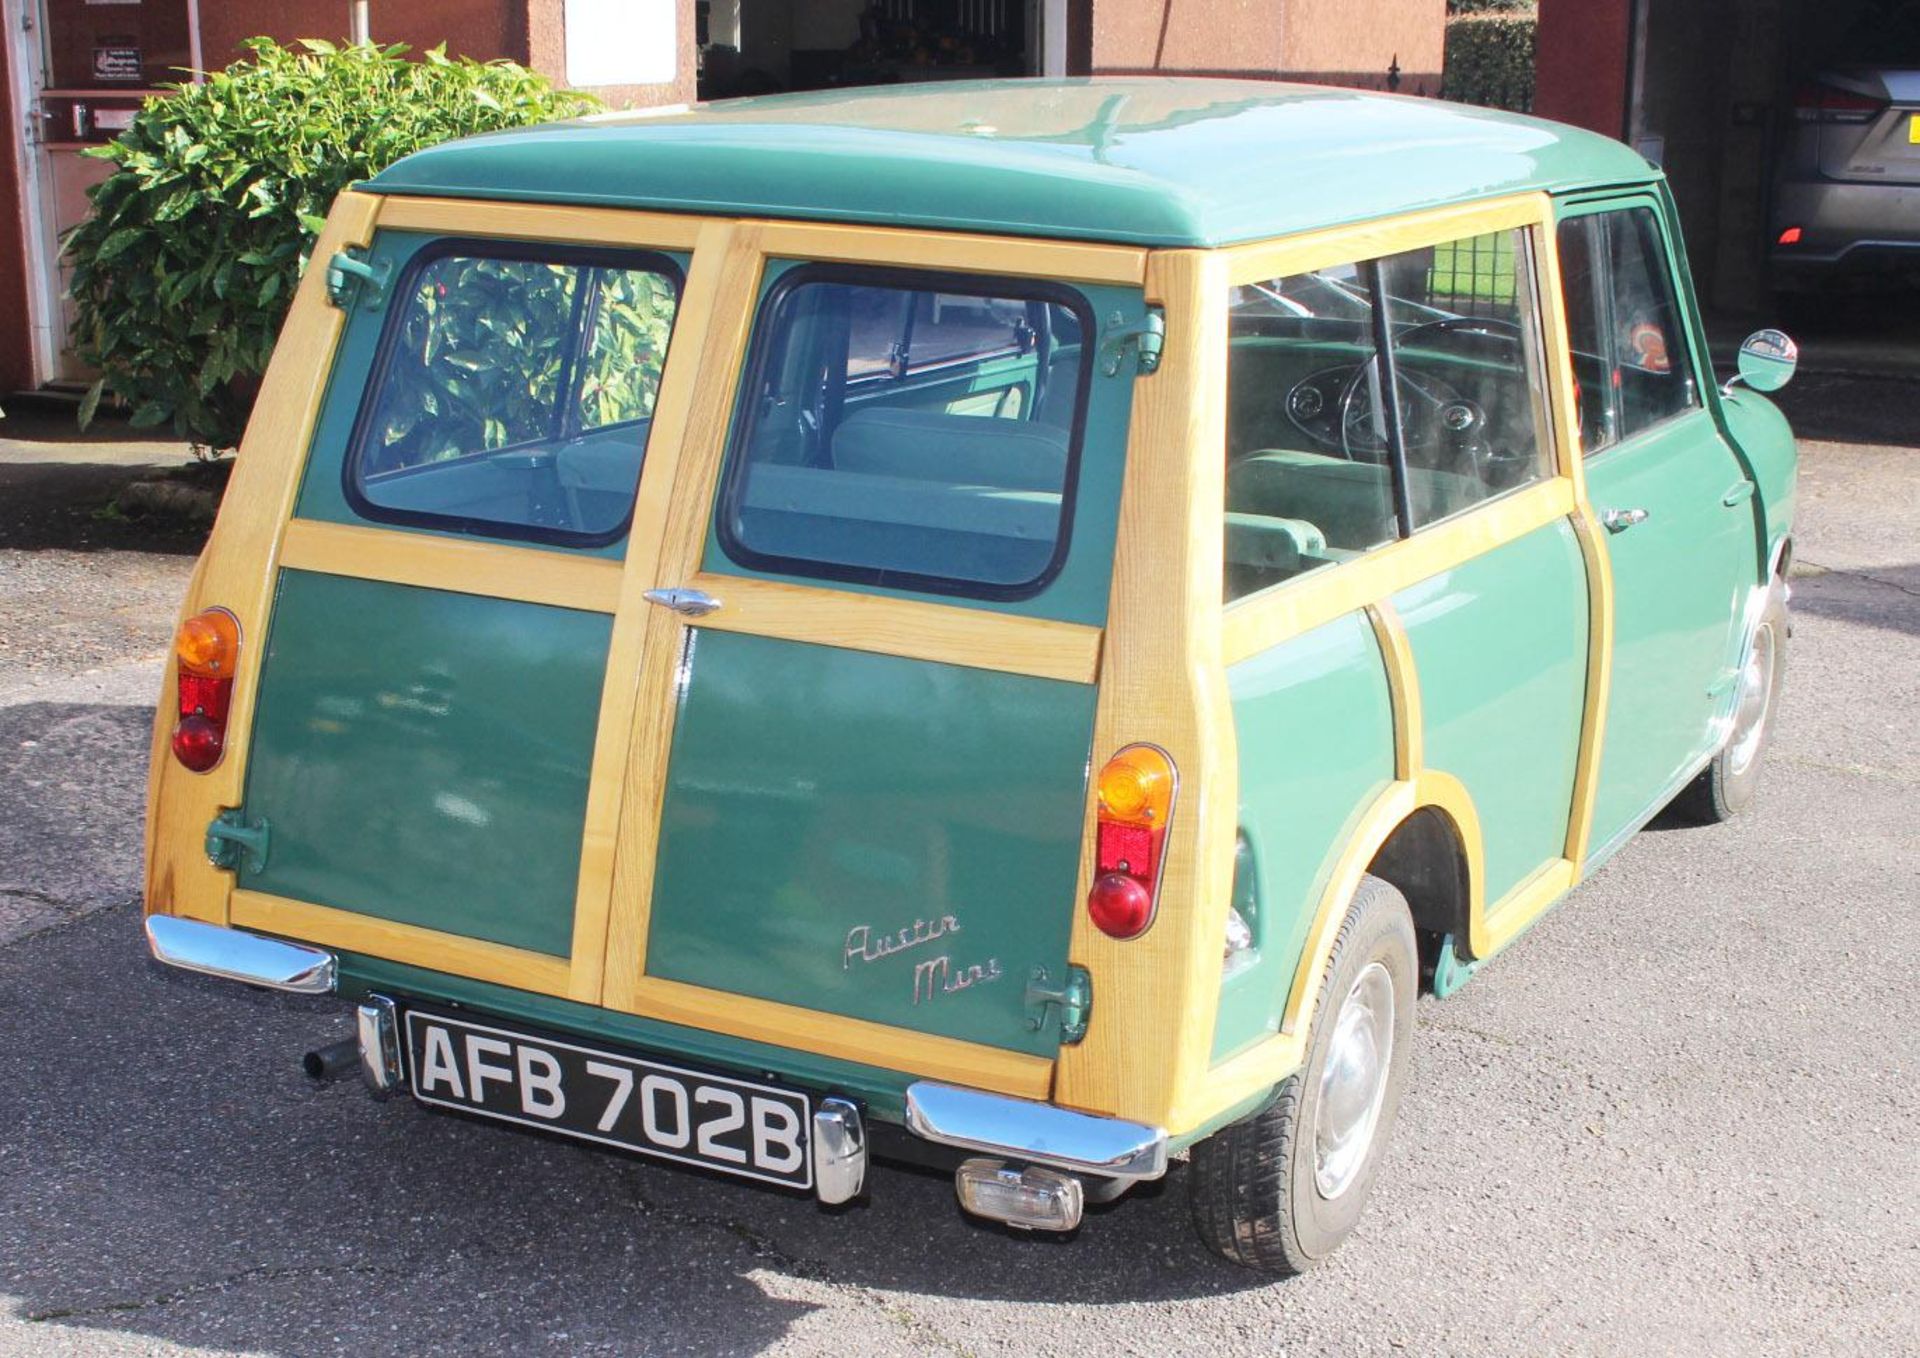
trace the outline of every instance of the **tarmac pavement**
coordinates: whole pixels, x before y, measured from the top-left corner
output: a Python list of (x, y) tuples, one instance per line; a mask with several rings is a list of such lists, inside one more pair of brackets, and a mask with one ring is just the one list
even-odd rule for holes
[(1852, 439), (1805, 443), (1790, 679), (1758, 806), (1730, 827), (1651, 829), (1450, 1001), (1422, 1001), (1412, 1075), (1385, 1175), (1355, 1238), (1316, 1274), (1281, 1284), (1216, 1263), (1188, 1231), (1183, 1170), (1090, 1217), (1074, 1240), (1018, 1236), (962, 1218), (945, 1178), (881, 1166), (867, 1202), (843, 1209), (364, 1097), (355, 1083), (314, 1086), (297, 1069), (300, 1052), (347, 1031), (344, 1007), (164, 972), (144, 959), (135, 900), (146, 745), (159, 660), (191, 561), (183, 556), (0, 547), (0, 1355), (552, 1353), (1543, 1354), (1920, 1354), (1920, 859), (1913, 826), (1920, 797), (1920, 480), (1910, 383), (1789, 387), (1802, 433)]

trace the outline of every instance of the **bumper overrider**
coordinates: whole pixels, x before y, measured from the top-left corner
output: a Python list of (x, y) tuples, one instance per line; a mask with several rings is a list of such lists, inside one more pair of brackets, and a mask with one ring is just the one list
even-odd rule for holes
[[(1161, 1177), (1168, 1162), (1168, 1135), (1158, 1127), (1059, 1108), (1048, 1104), (929, 1081), (917, 1081), (905, 1090), (905, 1131), (924, 1142), (974, 1154), (956, 1169), (956, 1193), (968, 1211), (1029, 1229), (1068, 1230), (1078, 1225), (1086, 1196), (1108, 1200), (1136, 1181)], [(147, 941), (155, 959), (186, 971), (299, 994), (322, 995), (336, 992), (339, 958), (323, 949), (180, 917), (152, 914), (145, 923)], [(830, 1093), (816, 1100), (810, 1138), (815, 1198), (834, 1205), (857, 1197), (864, 1189), (869, 1150), (862, 1115), (856, 1102)], [(359, 1069), (370, 1091), (380, 1097), (405, 1088), (406, 1075), (400, 1010), (393, 999), (373, 994), (356, 1011)]]

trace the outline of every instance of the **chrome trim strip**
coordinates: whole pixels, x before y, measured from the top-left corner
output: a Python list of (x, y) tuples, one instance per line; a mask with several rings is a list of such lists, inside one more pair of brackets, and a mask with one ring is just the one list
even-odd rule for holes
[(404, 1086), (405, 1079), (400, 1050), (396, 1007), (392, 999), (371, 993), (356, 1011), (361, 1073), (370, 1093), (380, 1099)]
[(863, 1189), (867, 1164), (867, 1149), (864, 1128), (858, 1108), (846, 1098), (830, 1096), (821, 1100), (812, 1117), (812, 1153), (816, 1196), (821, 1203), (835, 1205), (847, 1202), (858, 1196)]
[(278, 990), (307, 994), (329, 994), (335, 990), (337, 963), (334, 954), (312, 947), (286, 942), (204, 922), (166, 915), (152, 915), (145, 920), (145, 933), (151, 953), (159, 961), (184, 970)]
[(926, 1140), (1016, 1160), (1109, 1178), (1150, 1179), (1164, 1175), (1168, 1159), (1168, 1137), (1162, 1128), (1078, 1112), (1041, 1103), (931, 1082), (916, 1082), (906, 1091), (905, 1118), (908, 1131)]

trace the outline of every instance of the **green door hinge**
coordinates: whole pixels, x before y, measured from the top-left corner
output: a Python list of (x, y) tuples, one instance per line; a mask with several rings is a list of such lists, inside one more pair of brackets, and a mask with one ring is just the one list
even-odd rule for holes
[(1139, 319), (1128, 323), (1118, 311), (1111, 316), (1101, 342), (1105, 375), (1116, 376), (1129, 348), (1134, 352), (1137, 373), (1144, 375), (1154, 373), (1159, 365), (1164, 344), (1165, 330), (1164, 313), (1158, 307), (1150, 309)]
[(1060, 1039), (1063, 1044), (1079, 1043), (1086, 1035), (1092, 1002), (1091, 975), (1081, 966), (1071, 964), (1067, 967), (1065, 983), (1057, 989), (1049, 986), (1050, 974), (1046, 967), (1033, 967), (1023, 1000), (1029, 1011), (1027, 1023), (1031, 1030), (1038, 1031), (1044, 1027), (1052, 1010), (1058, 1008), (1061, 1031)]
[(329, 301), (338, 309), (349, 310), (364, 293), (367, 310), (378, 311), (384, 304), (392, 268), (391, 261), (368, 262), (357, 247), (350, 247), (333, 255), (327, 267), (326, 280)]
[(251, 821), (240, 808), (230, 808), (222, 811), (207, 827), (205, 846), (208, 858), (216, 866), (237, 872), (243, 867), (248, 872), (256, 874), (264, 870), (267, 862), (269, 843), (269, 825), (265, 820)]
[(1463, 959), (1457, 949), (1457, 939), (1451, 932), (1442, 937), (1435, 960), (1432, 981), (1432, 990), (1436, 998), (1445, 999), (1457, 992), (1478, 969), (1480, 961)]

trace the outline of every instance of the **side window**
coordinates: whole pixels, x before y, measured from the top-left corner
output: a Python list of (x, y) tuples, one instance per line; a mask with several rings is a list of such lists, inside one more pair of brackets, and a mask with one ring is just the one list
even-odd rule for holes
[(1700, 405), (1674, 285), (1652, 208), (1636, 207), (1572, 217), (1559, 226), (1558, 241), (1570, 339), (1580, 396), (1584, 450), (1589, 456)]
[(790, 271), (771, 291), (757, 319), (719, 507), (718, 540), (730, 559), (754, 569), (990, 598), (1023, 597), (1045, 586), (1065, 552), (1089, 359), (1081, 339), (1092, 326), (1080, 295), (1058, 286), (810, 265)]
[(1547, 475), (1549, 463), (1533, 275), (1526, 231), (1515, 229), (1236, 288), (1231, 299), (1225, 595), (1228, 601), (1366, 552)]
[(536, 252), (491, 254), (473, 244), (435, 251), (413, 267), (396, 294), (346, 468), (348, 500), (363, 517), (495, 536), (572, 543), (606, 542), (619, 535), (629, 517), (677, 302), (678, 269), (665, 258)]

